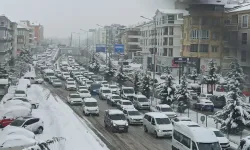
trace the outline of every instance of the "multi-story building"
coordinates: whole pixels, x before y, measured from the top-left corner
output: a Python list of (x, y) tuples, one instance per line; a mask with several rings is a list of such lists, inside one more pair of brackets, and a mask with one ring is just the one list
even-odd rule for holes
[(29, 43), (30, 45), (30, 27), (29, 27), (22, 23), (19, 23), (17, 27), (17, 47), (18, 51), (21, 51), (23, 49), (28, 49), (30, 48)]
[(31, 25), (30, 21), (26, 20), (21, 20), (20, 23), (22, 25), (25, 27), (29, 28), (29, 43), (28, 48), (31, 48), (29, 49), (34, 48), (35, 48), (36, 44), (36, 42), (34, 36), (35, 36), (34, 27), (31, 26), (30, 23)]
[(12, 22), (11, 24), (12, 32), (11, 30), (12, 38), (12, 43), (11, 41), (12, 49), (12, 57), (15, 59), (17, 56), (17, 23), (16, 22)]
[(13, 26), (12, 21), (11, 23), (10, 19), (5, 16), (0, 16), (0, 61), (1, 65), (5, 65), (11, 58), (13, 51), (13, 46), (11, 46), (16, 44), (13, 41), (13, 30), (15, 26)]
[(221, 66), (221, 61), (223, 58), (223, 43), (224, 45), (223, 37), (224, 21), (223, 23), (224, 7), (224, 3), (220, 1), (205, 1), (199, 0), (194, 2), (190, 3), (188, 9), (189, 15), (184, 16), (183, 35), (183, 39), (182, 43), (183, 45), (181, 53), (182, 57), (189, 57), (195, 59), (199, 59), (199, 64), (197, 68), (199, 72), (200, 68), (205, 73), (208, 69), (208, 60), (213, 59), (218, 66)]
[(123, 32), (121, 36), (121, 41), (123, 45), (124, 43), (125, 53), (128, 57), (130, 59), (134, 59), (136, 57), (141, 57), (141, 51), (140, 42), (141, 36), (140, 27), (133, 27), (129, 28), (126, 28), (124, 32)]
[[(250, 43), (250, 26), (249, 22), (250, 10), (250, 4), (245, 4), (229, 10), (225, 13), (224, 21), (225, 25), (224, 30), (224, 43), (223, 56), (229, 59), (230, 58), (236, 58), (242, 67), (244, 71), (250, 73), (250, 49), (249, 51)], [(223, 59), (224, 68), (225, 67), (230, 68), (230, 66), (226, 64), (225, 59)]]
[[(152, 21), (146, 24), (141, 27), (141, 35), (142, 33), (141, 43), (143, 51), (143, 68), (148, 68), (146, 69), (152, 70), (154, 66), (154, 56), (153, 52), (156, 47), (156, 71), (159, 72), (164, 72), (165, 68), (168, 67), (172, 68), (172, 73), (178, 75), (178, 71), (177, 67), (179, 67), (173, 63), (173, 58), (176, 57), (180, 57), (180, 52), (182, 48), (181, 41), (182, 37), (182, 33), (183, 17), (188, 12), (184, 10), (164, 10), (158, 9), (154, 17), (155, 23)], [(155, 33), (155, 25), (157, 30), (156, 36)], [(154, 42), (156, 37), (156, 43)]]

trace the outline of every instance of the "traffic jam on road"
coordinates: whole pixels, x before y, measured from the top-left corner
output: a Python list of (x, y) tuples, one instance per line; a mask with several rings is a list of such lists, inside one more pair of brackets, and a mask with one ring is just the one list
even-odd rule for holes
[[(49, 89), (52, 93), (56, 94), (66, 103), (70, 106), (75, 113), (88, 122), (94, 132), (107, 144), (110, 149), (156, 149), (160, 150), (167, 149), (180, 150), (184, 149), (201, 150), (210, 150), (231, 149), (229, 140), (218, 130), (214, 128), (209, 129), (201, 126), (187, 117), (178, 116), (168, 104), (158, 104), (151, 106), (150, 100), (141, 94), (135, 94), (134, 88), (124, 86), (120, 87), (114, 82), (105, 81), (102, 75), (95, 74), (77, 63), (72, 56), (61, 56), (51, 67), (41, 68), (38, 63), (36, 69), (37, 75), (43, 77), (45, 82), (44, 86)], [(194, 108), (200, 109), (198, 103)]]

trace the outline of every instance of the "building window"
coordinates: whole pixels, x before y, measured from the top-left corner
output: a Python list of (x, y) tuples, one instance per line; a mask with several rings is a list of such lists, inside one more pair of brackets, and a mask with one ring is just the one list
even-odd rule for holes
[(174, 23), (174, 15), (168, 15), (168, 23)]
[(167, 27), (165, 28), (164, 29), (164, 35), (168, 35), (168, 27)]
[(191, 52), (198, 52), (198, 44), (191, 44), (190, 51)]
[(242, 44), (247, 44), (247, 33), (242, 33)]
[(212, 51), (213, 53), (217, 53), (218, 51), (218, 46), (212, 46)]
[(164, 38), (163, 41), (163, 45), (168, 45), (168, 38)]
[(171, 36), (169, 39), (169, 46), (173, 46), (173, 38)]
[(247, 28), (248, 26), (248, 15), (242, 15), (242, 25), (241, 23), (242, 28)]
[(179, 14), (177, 16), (178, 19), (183, 19), (183, 13)]
[(202, 52), (207, 53), (209, 48), (209, 45), (207, 44), (200, 44), (200, 52)]
[(200, 33), (201, 39), (209, 39), (209, 31), (207, 30), (201, 30)]
[(241, 52), (241, 62), (246, 62), (246, 56), (247, 58), (246, 54), (246, 51), (244, 50), (242, 51)]
[(167, 56), (167, 50), (169, 49), (165, 48), (163, 50), (163, 56)]
[(168, 56), (171, 57), (173, 57), (173, 48), (169, 48)]
[(192, 30), (191, 33), (190, 37), (192, 38), (190, 39), (198, 39), (199, 36), (198, 31), (199, 30)]
[(169, 35), (173, 35), (174, 31), (174, 28), (173, 27), (169, 27)]
[(4, 26), (4, 22), (1, 22), (1, 26)]
[(216, 32), (215, 31), (212, 35), (212, 39), (214, 40), (218, 40), (219, 38), (219, 34)]

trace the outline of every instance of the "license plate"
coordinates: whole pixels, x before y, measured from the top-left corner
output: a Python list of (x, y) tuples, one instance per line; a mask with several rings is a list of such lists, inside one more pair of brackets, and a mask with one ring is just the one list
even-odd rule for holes
[(119, 128), (119, 130), (124, 130), (124, 128)]

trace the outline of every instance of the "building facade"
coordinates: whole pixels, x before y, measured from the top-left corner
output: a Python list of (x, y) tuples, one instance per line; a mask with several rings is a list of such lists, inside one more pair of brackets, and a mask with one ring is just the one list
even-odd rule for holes
[(0, 16), (0, 61), (1, 65), (5, 65), (11, 58), (13, 51), (13, 46), (11, 46), (16, 44), (12, 40), (16, 38), (13, 38), (13, 28), (16, 26), (13, 26), (12, 22), (5, 16)]
[(11, 24), (12, 32), (11, 30), (12, 38), (12, 44), (11, 42), (12, 48), (12, 57), (15, 59), (17, 56), (17, 25), (19, 25), (15, 22), (12, 22)]
[(18, 51), (22, 51), (20, 50), (24, 49), (28, 50), (30, 48), (29, 43), (30, 45), (30, 27), (27, 26), (21, 23), (19, 23), (17, 27), (17, 47)]
[[(182, 48), (181, 42), (182, 38), (183, 15), (188, 13), (184, 10), (164, 10), (158, 9), (155, 14), (154, 19), (157, 22), (155, 23), (152, 21), (146, 24), (141, 27), (141, 33), (142, 35), (141, 42), (143, 58), (143, 68), (147, 68), (147, 70), (152, 70), (154, 66), (154, 56), (153, 52), (156, 47), (156, 71), (163, 73), (167, 66), (168, 67), (172, 68), (172, 72), (177, 75), (178, 73), (178, 66), (173, 63), (173, 58), (176, 57), (180, 57), (180, 52)], [(157, 31), (155, 37), (155, 25), (156, 27)], [(154, 41), (156, 37), (156, 44)]]
[(205, 1), (208, 3), (202, 2), (196, 2), (189, 4), (188, 11), (189, 11), (189, 15), (184, 16), (183, 35), (181, 56), (185, 57), (196, 58), (200, 59), (200, 64), (199, 68), (202, 72), (206, 72), (208, 69), (208, 60), (213, 59), (218, 66), (221, 66), (221, 61), (223, 58), (223, 46), (224, 42), (223, 37), (224, 21), (223, 23), (224, 8), (224, 4), (218, 1), (214, 2), (210, 1)]

